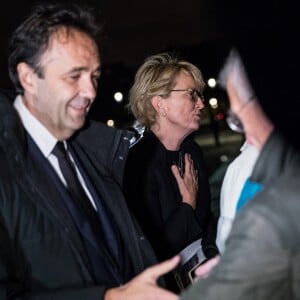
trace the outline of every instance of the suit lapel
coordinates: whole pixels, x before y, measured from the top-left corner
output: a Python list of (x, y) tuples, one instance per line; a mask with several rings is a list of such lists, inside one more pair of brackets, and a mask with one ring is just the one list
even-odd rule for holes
[[(27, 134), (28, 148), (28, 152), (26, 160), (27, 172), (26, 180), (21, 180), (21, 182), (24, 186), (24, 190), (34, 194), (30, 195), (30, 199), (35, 202), (35, 205), (39, 207), (46, 215), (53, 218), (53, 223), (65, 233), (67, 232), (66, 236), (70, 241), (74, 250), (75, 251), (79, 252), (81, 258), (91, 271), (87, 257), (86, 251), (82, 242), (80, 236), (70, 215), (63, 204), (62, 197), (68, 197), (68, 194), (59, 179), (57, 175), (48, 161), (42, 154), (31, 138)], [(34, 188), (34, 192), (32, 189), (28, 189), (29, 186)]]
[(84, 163), (89, 175), (89, 179), (91, 182), (98, 195), (101, 195), (101, 198), (109, 211), (110, 211), (111, 215), (117, 226), (120, 237), (124, 242), (120, 241), (130, 257), (130, 261), (129, 265), (136, 268), (136, 271), (140, 271), (144, 269), (143, 260), (139, 249), (137, 233), (135, 227), (132, 222), (131, 216), (129, 213), (125, 200), (122, 202), (123, 196), (121, 188), (116, 188), (119, 184), (112, 178), (114, 178), (108, 169), (104, 167), (99, 174), (99, 169), (96, 170), (92, 162), (95, 158), (90, 159), (85, 150), (75, 144), (72, 148), (72, 155), (75, 151), (76, 156)]
[[(107, 188), (103, 189), (100, 187), (106, 186), (106, 182), (104, 183), (105, 180), (98, 174), (95, 175), (95, 168), (91, 165), (89, 161), (84, 161), (85, 168), (88, 170), (88, 176), (86, 171), (82, 168), (80, 160), (77, 153), (72, 145), (70, 145), (69, 150), (71, 151), (73, 158), (76, 160), (76, 164), (79, 169), (92, 196), (98, 209), (103, 209), (103, 204), (104, 204), (106, 210), (110, 211), (109, 204), (108, 206), (104, 199), (110, 199), (114, 196), (110, 195), (106, 195), (105, 192)], [(123, 263), (120, 261), (122, 260), (121, 253), (119, 253), (118, 260), (117, 262), (116, 259), (108, 249), (107, 245), (103, 245), (101, 249), (101, 253), (104, 257), (110, 264), (114, 268), (118, 269), (118, 273), (120, 273), (120, 267), (119, 263)], [(118, 244), (118, 248), (120, 251), (122, 243), (119, 238), (118, 231), (115, 227), (115, 235), (117, 239)], [(115, 185), (113, 189), (108, 189), (111, 191), (115, 190)], [(100, 204), (100, 201), (104, 203)], [(98, 179), (101, 177), (101, 180)], [(110, 225), (113, 226), (113, 224)]]

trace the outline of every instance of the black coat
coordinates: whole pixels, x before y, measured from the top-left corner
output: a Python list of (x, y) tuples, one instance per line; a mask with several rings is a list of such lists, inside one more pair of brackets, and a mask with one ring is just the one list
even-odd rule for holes
[(189, 244), (197, 239), (202, 238), (204, 251), (209, 258), (218, 252), (215, 244), (216, 232), (216, 218), (212, 215), (211, 206), (210, 190), (202, 153), (201, 149), (191, 136), (187, 137), (181, 145), (180, 151), (182, 156), (186, 153), (190, 153), (195, 167), (198, 171), (198, 183), (199, 189), (197, 197), (197, 204), (195, 210), (189, 205), (182, 202), (182, 198), (180, 194), (176, 180), (171, 170), (171, 166), (176, 158), (172, 157), (173, 154), (167, 150), (151, 131), (144, 133), (144, 137), (130, 149), (125, 167), (124, 180), (124, 191), (127, 203), (132, 210), (146, 235), (152, 244), (160, 260), (168, 258), (177, 253)]
[[(0, 101), (0, 281), (0, 299), (79, 299), (102, 299), (106, 289), (118, 285), (114, 277), (109, 274), (104, 273), (105, 280), (101, 284), (96, 284), (94, 274), (81, 238), (68, 214), (62, 205), (61, 194), (49, 178), (45, 169), (30, 157), (23, 128), (16, 112), (2, 95)], [(112, 217), (117, 225), (123, 245), (128, 254), (128, 265), (132, 271), (132, 277), (157, 261), (153, 250), (136, 223), (129, 213), (121, 190), (122, 174), (130, 137), (127, 132), (110, 128), (98, 123), (90, 123), (71, 142), (73, 148), (89, 176), (92, 183), (108, 208)], [(107, 252), (103, 251), (103, 257), (109, 258)]]

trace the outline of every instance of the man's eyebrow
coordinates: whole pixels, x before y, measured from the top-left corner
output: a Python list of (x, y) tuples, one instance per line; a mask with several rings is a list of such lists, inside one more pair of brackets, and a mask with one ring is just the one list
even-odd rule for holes
[[(75, 67), (67, 72), (68, 73), (79, 72), (83, 71), (87, 71), (90, 69), (87, 67), (81, 66), (83, 67)], [(101, 68), (99, 65), (99, 67), (92, 71), (93, 72), (97, 72), (101, 73)]]

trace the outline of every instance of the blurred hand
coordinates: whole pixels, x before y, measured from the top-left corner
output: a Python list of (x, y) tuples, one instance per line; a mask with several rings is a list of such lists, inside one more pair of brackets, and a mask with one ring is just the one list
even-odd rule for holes
[(176, 294), (160, 287), (157, 284), (157, 279), (161, 276), (171, 271), (176, 267), (180, 260), (180, 256), (175, 256), (175, 257), (153, 266), (148, 268), (144, 271), (135, 277), (130, 281), (124, 285), (120, 287), (107, 290), (104, 300), (166, 300), (178, 300), (179, 298)]
[(214, 257), (206, 262), (202, 264), (195, 270), (196, 280), (202, 279), (208, 277), (213, 268), (219, 263), (220, 259), (220, 255), (218, 255)]
[(185, 160), (185, 169), (183, 177), (180, 176), (180, 173), (178, 168), (176, 165), (172, 165), (171, 169), (174, 176), (175, 176), (179, 189), (181, 195), (184, 203), (190, 204), (194, 210), (196, 207), (196, 201), (198, 189), (198, 178), (197, 171), (194, 167), (193, 162), (190, 155), (186, 153), (184, 158)]

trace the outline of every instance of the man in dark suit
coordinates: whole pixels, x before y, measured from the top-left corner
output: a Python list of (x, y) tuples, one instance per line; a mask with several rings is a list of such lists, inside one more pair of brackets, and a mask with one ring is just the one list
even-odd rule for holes
[(133, 299), (178, 299), (175, 295), (157, 285), (156, 281), (160, 276), (174, 268), (178, 262), (178, 257), (156, 266), (146, 269), (157, 261), (151, 247), (127, 209), (121, 190), (123, 166), (132, 135), (128, 132), (109, 128), (101, 124), (86, 121), (86, 116), (96, 96), (97, 81), (100, 75), (100, 60), (97, 43), (97, 27), (90, 12), (76, 6), (40, 5), (14, 32), (10, 40), (9, 73), (17, 93), (12, 106), (5, 95), (1, 95), (0, 109), (0, 298), (17, 299)]

